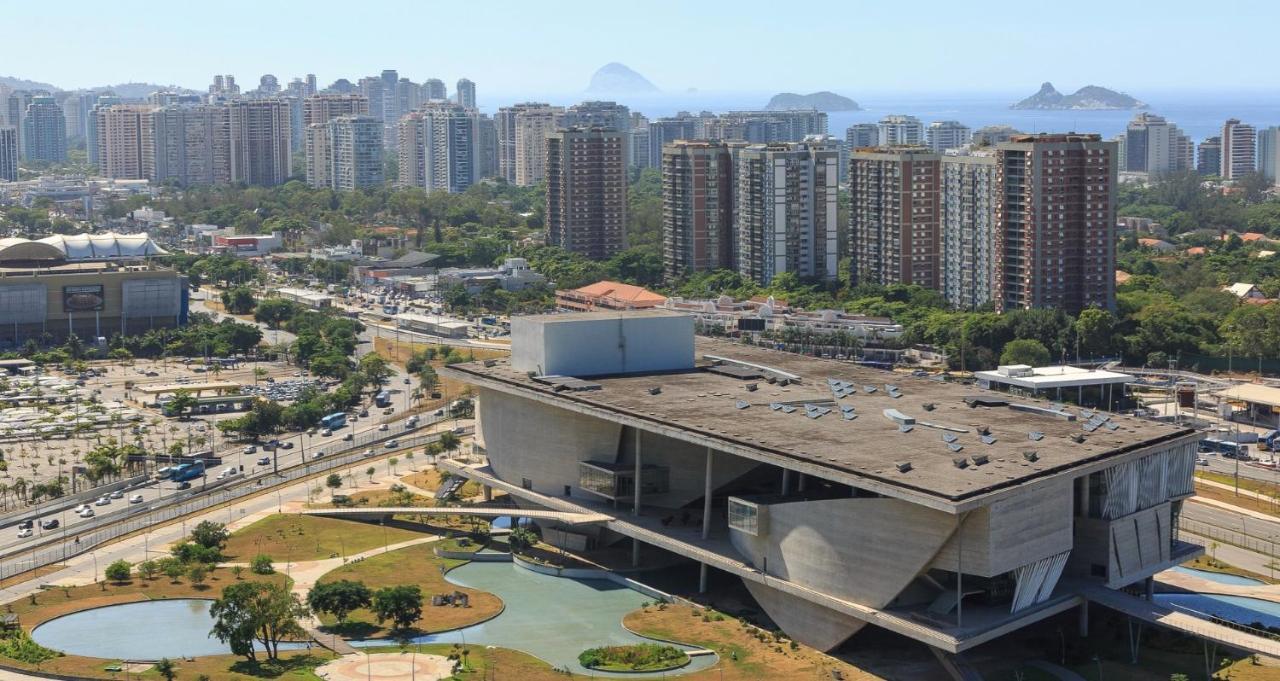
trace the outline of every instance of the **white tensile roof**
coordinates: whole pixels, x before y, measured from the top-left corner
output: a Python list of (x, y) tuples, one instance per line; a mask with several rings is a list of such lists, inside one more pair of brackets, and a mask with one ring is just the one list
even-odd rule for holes
[(94, 234), (83, 233), (75, 235), (55, 235), (36, 240), (13, 238), (0, 239), (0, 261), (10, 260), (57, 259), (72, 261), (121, 259), (167, 255), (167, 251), (155, 244), (146, 233), (132, 234), (118, 234), (114, 233)]

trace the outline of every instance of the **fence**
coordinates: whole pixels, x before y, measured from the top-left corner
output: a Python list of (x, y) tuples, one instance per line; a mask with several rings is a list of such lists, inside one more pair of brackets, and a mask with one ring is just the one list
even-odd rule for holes
[[(280, 470), (270, 485), (265, 484), (268, 478), (235, 478), (228, 482), (207, 484), (183, 498), (175, 496), (146, 507), (128, 509), (121, 515), (107, 516), (76, 527), (73, 533), (66, 527), (60, 537), (37, 546), (24, 548), (10, 553), (0, 560), (0, 580), (45, 566), (64, 562), (69, 558), (88, 552), (105, 543), (150, 526), (202, 511), (268, 489), (281, 486), (312, 475), (357, 464), (371, 457), (357, 450), (339, 454), (329, 452), (353, 450), (365, 445), (397, 438), (394, 432), (370, 431), (355, 437), (350, 443), (341, 442), (318, 448), (309, 462)], [(396, 449), (422, 446), (438, 440), (440, 435), (414, 436), (400, 439)]]
[[(1180, 534), (1189, 534), (1223, 544), (1234, 546), (1256, 552), (1270, 558), (1274, 561), (1276, 557), (1276, 540), (1259, 537), (1239, 531), (1226, 529), (1183, 517), (1179, 519), (1178, 523)], [(1193, 543), (1203, 543), (1201, 540)]]

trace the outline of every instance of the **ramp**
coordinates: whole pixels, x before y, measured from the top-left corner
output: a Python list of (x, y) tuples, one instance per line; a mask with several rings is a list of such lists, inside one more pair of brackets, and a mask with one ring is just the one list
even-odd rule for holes
[(1102, 586), (1090, 584), (1082, 588), (1082, 594), (1087, 600), (1129, 616), (1149, 623), (1190, 634), (1206, 640), (1238, 650), (1280, 658), (1280, 640), (1274, 634), (1218, 619), (1211, 620), (1188, 611), (1171, 608)]

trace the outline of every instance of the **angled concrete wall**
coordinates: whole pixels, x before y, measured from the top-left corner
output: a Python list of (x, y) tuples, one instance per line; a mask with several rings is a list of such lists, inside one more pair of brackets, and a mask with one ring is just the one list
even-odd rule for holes
[(860, 620), (755, 582), (743, 580), (751, 594), (775, 623), (790, 637), (809, 646), (824, 652), (833, 650), (867, 624)]
[(1013, 570), (1018, 567), (1072, 549), (1072, 516), (1073, 506), (1071, 481), (1064, 481), (1052, 487), (1004, 499), (970, 513), (965, 519), (961, 535), (948, 541), (938, 554), (932, 566), (939, 569), (955, 571), (957, 563), (957, 554), (961, 553), (964, 574), (993, 577)]

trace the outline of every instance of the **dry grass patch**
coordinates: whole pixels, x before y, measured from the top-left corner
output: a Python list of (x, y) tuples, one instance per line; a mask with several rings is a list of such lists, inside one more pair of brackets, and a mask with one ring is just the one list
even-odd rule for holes
[(294, 514), (274, 514), (232, 534), (223, 552), (229, 559), (244, 562), (261, 553), (269, 554), (275, 562), (320, 560), (345, 555), (351, 555), (389, 544), (394, 544), (422, 537), (422, 533), (399, 528), (363, 522)]
[[(1280, 507), (1272, 500), (1260, 500), (1252, 496), (1242, 494), (1237, 496), (1233, 491), (1199, 484), (1196, 487), (1196, 496), (1206, 498), (1254, 511), (1275, 516), (1280, 516)], [(1242, 484), (1241, 491), (1245, 489)]]

